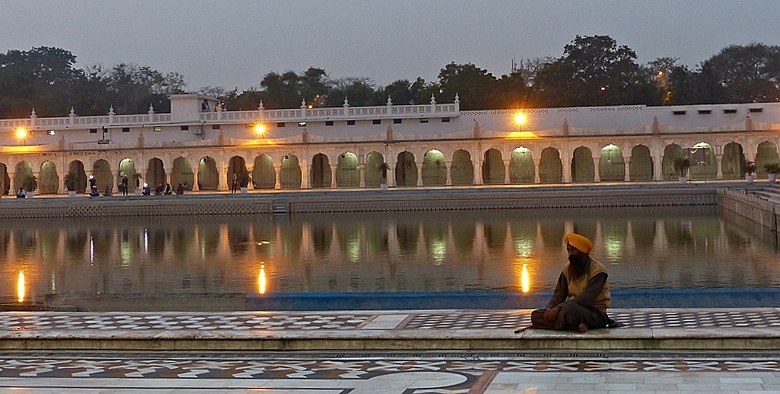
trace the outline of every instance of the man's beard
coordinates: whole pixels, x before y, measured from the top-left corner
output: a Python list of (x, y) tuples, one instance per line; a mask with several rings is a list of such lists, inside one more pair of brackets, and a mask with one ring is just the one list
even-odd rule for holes
[(587, 273), (589, 269), (589, 257), (586, 255), (569, 255), (570, 267), (570, 272), (574, 279), (578, 278)]

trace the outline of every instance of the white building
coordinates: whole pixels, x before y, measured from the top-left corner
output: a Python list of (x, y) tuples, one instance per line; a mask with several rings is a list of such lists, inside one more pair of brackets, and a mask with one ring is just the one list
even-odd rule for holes
[(632, 106), (460, 111), (457, 96), (453, 103), (417, 105), (392, 105), (360, 107), (308, 108), (305, 103), (295, 109), (267, 110), (260, 105), (255, 111), (222, 111), (216, 99), (194, 94), (171, 96), (171, 113), (115, 114), (112, 110), (104, 116), (79, 116), (74, 113), (64, 117), (38, 118), (33, 111), (29, 118), (0, 120), (0, 189), (6, 193), (21, 186), (28, 176), (37, 177), (39, 193), (65, 193), (64, 174), (75, 173), (80, 192), (87, 187), (87, 176), (94, 175), (99, 189), (117, 190), (121, 174), (150, 185), (181, 184), (192, 190), (227, 190), (247, 172), (250, 176), (249, 189), (350, 188), (374, 188), (382, 184), (382, 162), (389, 164), (388, 185), (398, 187), (507, 184), (656, 181), (676, 179), (675, 158), (689, 157), (691, 179), (737, 179), (745, 175), (746, 161), (755, 161), (759, 178), (765, 176), (764, 163), (779, 162), (777, 146), (780, 142), (780, 103), (763, 103), (660, 107)]

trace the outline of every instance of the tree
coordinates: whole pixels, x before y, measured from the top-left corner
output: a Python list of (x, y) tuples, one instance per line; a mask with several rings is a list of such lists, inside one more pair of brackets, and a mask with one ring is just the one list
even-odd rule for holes
[(312, 105), (319, 106), (327, 95), (329, 93), (330, 87), (326, 81), (327, 77), (327, 73), (322, 69), (313, 67), (310, 67), (299, 76), (299, 94), (303, 100)]
[(494, 98), (492, 101), (495, 108), (519, 108), (528, 107), (527, 96), (530, 89), (527, 85), (522, 73), (518, 72), (514, 72), (510, 74), (502, 76), (496, 83), (493, 94)]
[(512, 74), (517, 74), (523, 80), (527, 87), (533, 86), (537, 73), (546, 65), (552, 63), (555, 59), (548, 56), (546, 57), (539, 57), (531, 59), (527, 59), (521, 60)]
[(476, 109), (484, 109), (493, 108), (493, 102), (495, 98), (494, 92), (496, 88), (496, 78), (486, 70), (478, 67), (471, 63), (465, 64), (456, 64), (453, 62), (441, 69), (438, 76), (439, 80), (440, 94), (437, 95), (437, 101), (450, 102), (458, 95), (461, 101), (461, 109), (467, 110)]
[(288, 71), (283, 74), (273, 72), (266, 74), (260, 84), (262, 89), (261, 96), (265, 107), (274, 109), (283, 108), (295, 108), (300, 106), (304, 100), (307, 104), (317, 106), (322, 104), (329, 93), (331, 88), (330, 84), (327, 80), (327, 74), (323, 69), (311, 67), (299, 75), (292, 71)]
[(264, 108), (266, 106), (262, 92), (253, 88), (251, 88), (239, 94), (236, 89), (216, 97), (224, 101), (226, 106), (230, 110), (240, 110), (244, 111), (251, 110), (257, 110), (262, 100)]
[(671, 104), (672, 97), (671, 74), (678, 66), (677, 63), (680, 58), (662, 57), (649, 62), (645, 68), (655, 83), (656, 93), (656, 97), (659, 103), (666, 105)]
[[(412, 105), (425, 102), (423, 96), (422, 98), (421, 93), (427, 84), (423, 78), (419, 77), (414, 82), (404, 79), (395, 81), (383, 88), (378, 89), (376, 93), (377, 99), (380, 103), (386, 103), (388, 96), (394, 105)], [(428, 100), (431, 98), (428, 95)]]
[(4, 54), (0, 54), (0, 108), (3, 112), (4, 117), (29, 117), (33, 108), (39, 116), (55, 116), (64, 114), (71, 107), (65, 98), (70, 96), (74, 85), (85, 76), (83, 71), (72, 68), (76, 61), (76, 56), (64, 49), (43, 46), (33, 48), (29, 51), (11, 50)]
[(719, 93), (711, 98), (713, 103), (737, 102), (741, 103), (780, 101), (780, 46), (769, 46), (755, 42), (747, 45), (731, 45), (723, 49), (717, 54), (702, 63), (701, 68), (704, 77), (702, 82), (706, 85), (702, 88)]
[(151, 105), (158, 112), (170, 112), (170, 103), (167, 97), (173, 94), (184, 93), (185, 84), (182, 76), (177, 73), (169, 73), (165, 75), (147, 66), (140, 66), (133, 64), (121, 63), (113, 67), (107, 77), (107, 81), (111, 103), (117, 113), (142, 113), (147, 111)]
[[(112, 104), (108, 92), (108, 86), (107, 73), (101, 65), (87, 67), (84, 71), (85, 75), (77, 81), (72, 88), (70, 105), (78, 115), (105, 115), (109, 110)], [(64, 112), (59, 115), (64, 115)]]
[(647, 77), (647, 73), (635, 61), (637, 56), (633, 50), (626, 46), (618, 46), (616, 41), (608, 36), (577, 36), (573, 41), (565, 46), (563, 56), (554, 61), (543, 66), (536, 75), (534, 83), (535, 96), (541, 106), (588, 106), (630, 104), (646, 104), (652, 100), (654, 90)]
[(684, 65), (680, 65), (673, 68), (669, 75), (671, 97), (668, 105), (679, 105), (703, 103), (702, 97), (702, 93), (699, 89), (698, 85), (700, 78), (699, 74), (690, 70)]
[(331, 107), (343, 105), (345, 99), (347, 99), (350, 106), (365, 106), (378, 105), (376, 93), (373, 86), (373, 82), (367, 78), (343, 78), (336, 81), (334, 86), (328, 94), (324, 104)]
[(294, 71), (288, 71), (281, 75), (275, 72), (266, 74), (260, 84), (263, 89), (262, 99), (266, 108), (278, 109), (279, 108), (295, 108), (299, 106), (302, 100), (299, 95), (298, 88), (298, 83), (299, 77)]

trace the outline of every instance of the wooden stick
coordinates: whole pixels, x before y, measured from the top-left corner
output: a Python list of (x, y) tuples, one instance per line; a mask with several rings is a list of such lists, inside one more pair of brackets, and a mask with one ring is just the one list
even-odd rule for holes
[(533, 325), (529, 325), (529, 326), (519, 328), (513, 331), (515, 334), (534, 328), (534, 326)]

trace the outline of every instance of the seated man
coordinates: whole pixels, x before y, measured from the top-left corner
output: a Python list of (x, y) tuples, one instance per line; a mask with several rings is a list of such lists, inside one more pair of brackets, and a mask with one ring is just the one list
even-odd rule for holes
[(584, 333), (590, 328), (600, 328), (617, 326), (608, 316), (606, 311), (611, 301), (607, 272), (603, 265), (589, 256), (592, 246), (591, 241), (580, 235), (571, 233), (566, 235), (564, 239), (568, 253), (569, 262), (565, 264), (558, 280), (553, 294), (545, 309), (536, 310), (532, 312), (532, 328), (564, 330), (575, 330)]

